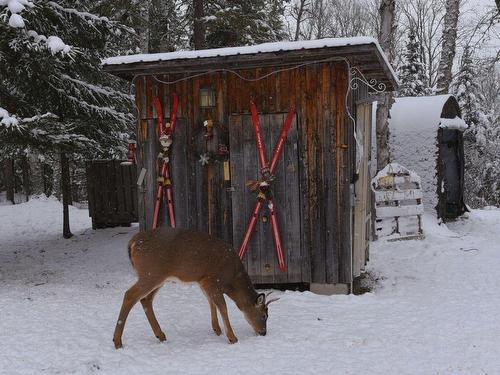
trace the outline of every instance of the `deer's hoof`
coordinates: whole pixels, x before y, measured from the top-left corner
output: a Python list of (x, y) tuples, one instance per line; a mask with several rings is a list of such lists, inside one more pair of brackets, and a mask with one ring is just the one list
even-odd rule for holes
[(214, 327), (213, 330), (217, 336), (220, 336), (222, 332), (221, 328), (219, 327)]
[(166, 336), (162, 331), (160, 334), (156, 336), (159, 340), (161, 342), (167, 341), (166, 340)]
[(228, 337), (229, 342), (230, 344), (234, 344), (238, 342), (238, 341), (237, 337), (233, 336), (235, 337)]
[(121, 340), (113, 340), (115, 348), (116, 349), (124, 348), (123, 347)]

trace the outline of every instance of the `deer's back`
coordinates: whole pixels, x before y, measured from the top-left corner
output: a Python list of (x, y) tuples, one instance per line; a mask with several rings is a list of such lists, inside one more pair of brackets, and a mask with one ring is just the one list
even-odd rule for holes
[(242, 263), (234, 250), (225, 242), (202, 232), (164, 227), (158, 229), (141, 232), (133, 236), (129, 243), (130, 258), (135, 269), (140, 277), (156, 277), (161, 274), (166, 278), (177, 278), (184, 282), (195, 282), (207, 277), (228, 278), (232, 277), (243, 269)]

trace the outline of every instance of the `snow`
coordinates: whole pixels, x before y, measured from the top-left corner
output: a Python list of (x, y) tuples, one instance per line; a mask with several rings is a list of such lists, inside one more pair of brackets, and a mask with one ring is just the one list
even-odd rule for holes
[(426, 237), (423, 241), (379, 242), (372, 244), (369, 270), (379, 281), (374, 292), (358, 296), (321, 296), (306, 292), (275, 292), (281, 299), (270, 306), (267, 337), (256, 336), (233, 303), (229, 303), (229, 315), (239, 342), (230, 346), (224, 336), (216, 337), (211, 330), (208, 303), (196, 285), (166, 284), (155, 301), (155, 312), (167, 336), (167, 341), (161, 345), (153, 335), (141, 307), (137, 306), (132, 310), (125, 328), (123, 350), (115, 350), (111, 339), (124, 291), (136, 280), (126, 253), (126, 243), (138, 227), (92, 231), (88, 211), (70, 207), (71, 223), (75, 236), (67, 241), (61, 238), (62, 207), (55, 199), (39, 198), (23, 204), (0, 207), (0, 299), (2, 303), (0, 325), (0, 372), (7, 374), (166, 374), (253, 374), (266, 373), (289, 374), (496, 374), (500, 365), (499, 348), (500, 306), (498, 267), (500, 260), (500, 209), (474, 210), (467, 217), (447, 226), (438, 226), (432, 215), (424, 218)]
[(49, 36), (47, 40), (47, 47), (51, 52), (53, 56), (59, 52), (63, 54), (68, 54), (71, 50), (71, 46), (68, 45), (63, 42), (59, 37), (55, 36)]
[(360, 37), (340, 38), (328, 38), (312, 40), (283, 42), (272, 42), (249, 46), (233, 47), (200, 50), (180, 51), (166, 53), (144, 54), (140, 54), (112, 57), (102, 60), (102, 65), (111, 65), (128, 64), (142, 62), (151, 62), (184, 59), (191, 59), (252, 54), (307, 49), (328, 48), (355, 45), (362, 45), (373, 44), (377, 49), (383, 58), (385, 63), (391, 71), (392, 77), (397, 82), (397, 77), (390, 64), (385, 54), (376, 39), (371, 37), (359, 36)]
[(33, 3), (27, 0), (0, 0), (0, 7), (7, 7), (11, 14), (9, 18), (8, 25), (14, 28), (25, 28), (25, 23), (23, 17), (19, 13), (23, 12), (27, 7), (31, 8), (35, 6)]
[(14, 13), (15, 14), (11, 14), (8, 25), (14, 28), (24, 28), (25, 26), (25, 24), (23, 18), (19, 15)]
[(66, 8), (53, 1), (50, 1), (46, 3), (55, 9), (55, 10), (60, 11), (88, 20), (91, 25), (93, 21), (94, 22), (110, 22), (110, 21), (107, 17), (99, 16), (96, 15), (88, 12), (85, 12), (79, 11), (73, 8)]
[(25, 6), (20, 2), (15, 0), (11, 0), (7, 3), (8, 9), (9, 9), (11, 13), (18, 13), (22, 12), (25, 8)]
[(8, 111), (1, 107), (0, 108), (0, 124), (7, 128), (17, 128), (19, 124), (19, 121), (16, 116), (10, 115)]
[(452, 119), (448, 118), (440, 118), (440, 122), (439, 126), (440, 128), (453, 129), (462, 131), (466, 130), (468, 126), (467, 125), (464, 120), (456, 116), (456, 117)]
[(46, 42), (47, 42), (47, 39), (45, 35), (39, 34), (35, 31), (33, 30), (29, 30), (27, 33), (28, 35), (34, 39), (35, 43)]

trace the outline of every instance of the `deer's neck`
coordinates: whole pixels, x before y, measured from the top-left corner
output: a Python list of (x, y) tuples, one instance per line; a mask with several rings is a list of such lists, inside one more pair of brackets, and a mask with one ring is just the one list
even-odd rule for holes
[(242, 272), (240, 271), (236, 276), (232, 284), (231, 288), (227, 292), (228, 296), (235, 302), (237, 306), (240, 310), (244, 310), (248, 307), (255, 303), (257, 298), (258, 294), (255, 290), (253, 285), (248, 275), (244, 271)]

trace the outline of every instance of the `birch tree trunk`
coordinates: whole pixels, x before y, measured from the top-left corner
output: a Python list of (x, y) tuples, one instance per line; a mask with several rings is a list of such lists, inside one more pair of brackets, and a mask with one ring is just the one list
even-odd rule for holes
[(460, 0), (446, 0), (446, 11), (444, 19), (443, 33), (441, 55), (438, 70), (437, 90), (435, 91), (439, 94), (443, 94), (448, 93), (452, 78), (452, 72), (453, 62), (456, 51), (457, 27), (460, 4)]
[[(390, 161), (389, 144), (388, 146), (389, 136), (388, 118), (390, 109), (394, 100), (392, 93), (386, 93), (378, 103), (376, 117), (376, 129), (377, 151), (377, 171), (383, 169)], [(382, 0), (379, 7), (380, 23), (379, 40), (382, 48), (386, 54), (391, 63), (393, 60), (394, 49), (395, 19), (395, 0)]]
[(296, 8), (296, 24), (294, 40), (298, 41), (300, 37), (300, 30), (302, 19), (304, 15), (305, 5), (306, 7), (307, 1), (308, 0), (300, 0), (298, 5)]
[(194, 21), (194, 48), (197, 50), (205, 48), (205, 32), (204, 9), (204, 0), (193, 0), (193, 7), (194, 15), (193, 13)]

